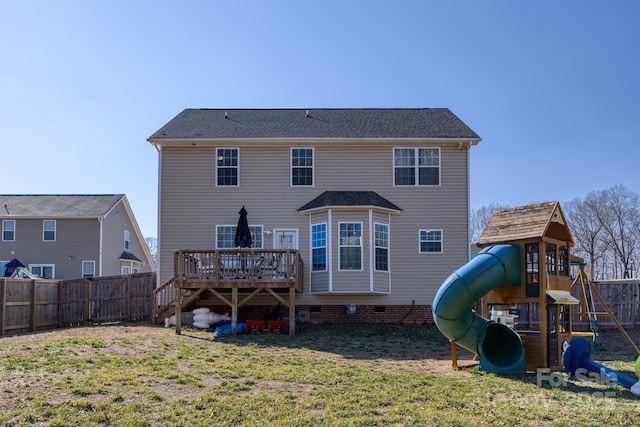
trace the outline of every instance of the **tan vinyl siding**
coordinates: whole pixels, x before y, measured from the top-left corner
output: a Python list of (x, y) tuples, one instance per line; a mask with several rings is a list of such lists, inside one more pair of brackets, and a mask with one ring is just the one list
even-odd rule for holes
[[(123, 261), (119, 260), (120, 255), (125, 251), (135, 256), (142, 261), (138, 263), (139, 272), (150, 272), (151, 268), (146, 261), (142, 244), (136, 235), (136, 231), (132, 223), (122, 202), (120, 202), (103, 218), (103, 255), (102, 276), (120, 275), (122, 270), (122, 265), (131, 265), (130, 261)], [(129, 249), (125, 249), (124, 242), (124, 231), (129, 230)], [(99, 274), (98, 265), (96, 262), (96, 273)]]
[[(173, 275), (173, 249), (215, 249), (215, 225), (236, 223), (241, 206), (246, 206), (250, 225), (264, 225), (266, 231), (276, 228), (298, 229), (299, 249), (305, 265), (305, 292), (297, 298), (298, 304), (333, 304), (354, 303), (353, 297), (346, 295), (312, 295), (327, 289), (328, 273), (310, 273), (310, 223), (326, 222), (326, 213), (298, 214), (297, 209), (327, 190), (361, 190), (374, 191), (402, 209), (400, 213), (382, 214), (375, 212), (374, 221), (389, 223), (391, 295), (356, 295), (360, 304), (392, 305), (397, 304), (431, 304), (436, 291), (449, 274), (468, 260), (468, 189), (467, 162), (468, 150), (450, 146), (441, 148), (441, 185), (432, 187), (397, 187), (393, 185), (393, 147), (438, 147), (436, 143), (376, 142), (370, 145), (353, 144), (348, 141), (320, 141), (312, 144), (302, 141), (258, 143), (240, 143), (233, 141), (226, 146), (239, 148), (239, 187), (216, 187), (215, 164), (216, 144), (208, 147), (161, 148), (160, 240), (160, 281), (165, 281)], [(328, 229), (334, 247), (331, 251), (333, 270), (333, 292), (369, 292), (371, 285), (369, 250), (369, 222), (368, 209), (358, 209), (354, 212), (334, 210)], [(363, 271), (338, 271), (338, 222), (343, 220), (363, 222)], [(314, 147), (314, 187), (291, 187), (290, 182), (290, 147)], [(419, 254), (418, 249), (418, 230), (423, 228), (443, 229), (443, 254)], [(385, 273), (375, 272), (374, 291), (387, 292), (390, 287)], [(264, 236), (264, 248), (272, 248), (273, 237)]]

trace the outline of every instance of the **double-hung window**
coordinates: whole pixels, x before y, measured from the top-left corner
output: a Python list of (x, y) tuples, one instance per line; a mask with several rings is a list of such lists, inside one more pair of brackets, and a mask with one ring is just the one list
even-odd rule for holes
[(125, 250), (129, 250), (130, 246), (130, 233), (128, 230), (124, 230), (124, 248)]
[(2, 240), (5, 241), (15, 241), (15, 231), (16, 227), (15, 220), (3, 220), (2, 223)]
[[(216, 245), (217, 249), (231, 249), (236, 247), (234, 242), (237, 225), (218, 225), (216, 228)], [(252, 241), (251, 248), (258, 249), (263, 249), (263, 225), (250, 225), (249, 228), (251, 233)]]
[(394, 148), (393, 156), (394, 172), (394, 185), (399, 186), (436, 186), (440, 185), (440, 148)]
[(56, 221), (54, 220), (44, 220), (43, 223), (43, 241), (55, 241), (56, 239)]
[(443, 253), (443, 241), (442, 230), (437, 230), (423, 229), (419, 231), (419, 253)]
[(291, 186), (313, 186), (313, 177), (314, 173), (313, 156), (314, 153), (312, 148), (291, 148)]
[(389, 271), (389, 225), (377, 223), (374, 225), (375, 241), (375, 251), (374, 249), (375, 257), (375, 271)]
[(216, 182), (217, 186), (239, 186), (239, 149), (235, 148), (218, 148), (216, 153), (217, 157), (216, 170), (217, 181)]
[(362, 223), (339, 223), (339, 270), (362, 270)]
[(312, 262), (312, 271), (327, 271), (327, 223), (322, 223), (320, 224), (312, 224), (311, 229)]

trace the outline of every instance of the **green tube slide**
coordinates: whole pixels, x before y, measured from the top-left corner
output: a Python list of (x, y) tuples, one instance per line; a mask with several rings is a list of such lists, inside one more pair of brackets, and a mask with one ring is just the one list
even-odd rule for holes
[(436, 295), (432, 305), (433, 317), (437, 327), (445, 337), (466, 349), (480, 356), (480, 371), (502, 375), (519, 374), (526, 374), (526, 367), (523, 343), (518, 333), (508, 327), (477, 315), (473, 309), (473, 305), (496, 286), (521, 286), (520, 259), (520, 245), (495, 245), (484, 249), (463, 266), (450, 275), (441, 286)]

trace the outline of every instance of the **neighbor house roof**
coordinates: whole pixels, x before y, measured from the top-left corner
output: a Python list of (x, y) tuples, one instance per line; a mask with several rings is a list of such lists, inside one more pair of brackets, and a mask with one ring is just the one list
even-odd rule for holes
[(401, 208), (372, 191), (325, 191), (317, 197), (299, 208), (298, 211), (301, 212), (323, 208), (340, 207), (371, 207), (380, 208), (388, 210), (401, 211)]
[(153, 143), (173, 140), (192, 139), (315, 138), (404, 138), (447, 139), (467, 139), (476, 144), (481, 138), (447, 108), (400, 108), (384, 109), (363, 109), (186, 109), (147, 139)]
[(0, 217), (45, 217), (49, 218), (60, 217), (71, 217), (75, 218), (88, 217), (98, 217), (107, 214), (124, 196), (124, 194), (105, 194), (103, 195), (0, 195)]
[(511, 242), (529, 239), (540, 239), (546, 236), (566, 241), (573, 245), (571, 234), (558, 201), (552, 201), (504, 209), (494, 211), (477, 241), (478, 246)]

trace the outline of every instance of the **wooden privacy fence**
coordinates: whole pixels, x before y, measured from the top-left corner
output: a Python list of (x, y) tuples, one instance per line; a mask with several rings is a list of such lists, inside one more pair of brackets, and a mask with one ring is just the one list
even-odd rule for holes
[(128, 275), (69, 280), (19, 279), (0, 278), (0, 336), (71, 326), (83, 325), (92, 322), (109, 322), (151, 319), (152, 307), (152, 295), (155, 284), (155, 272)]
[[(640, 324), (640, 279), (617, 279), (619, 280), (597, 281), (592, 282), (608, 307), (622, 326), (635, 326)], [(604, 315), (605, 309), (597, 298), (594, 297), (595, 310), (588, 308), (584, 311), (589, 311), (597, 313), (597, 321), (600, 326), (608, 326), (615, 327), (614, 323), (608, 316)], [(589, 325), (589, 320), (587, 315), (583, 316), (574, 315), (573, 320), (574, 325)], [(576, 286), (573, 293), (576, 298), (581, 299), (580, 291)], [(573, 307), (575, 311), (579, 311), (583, 308), (581, 304)]]

